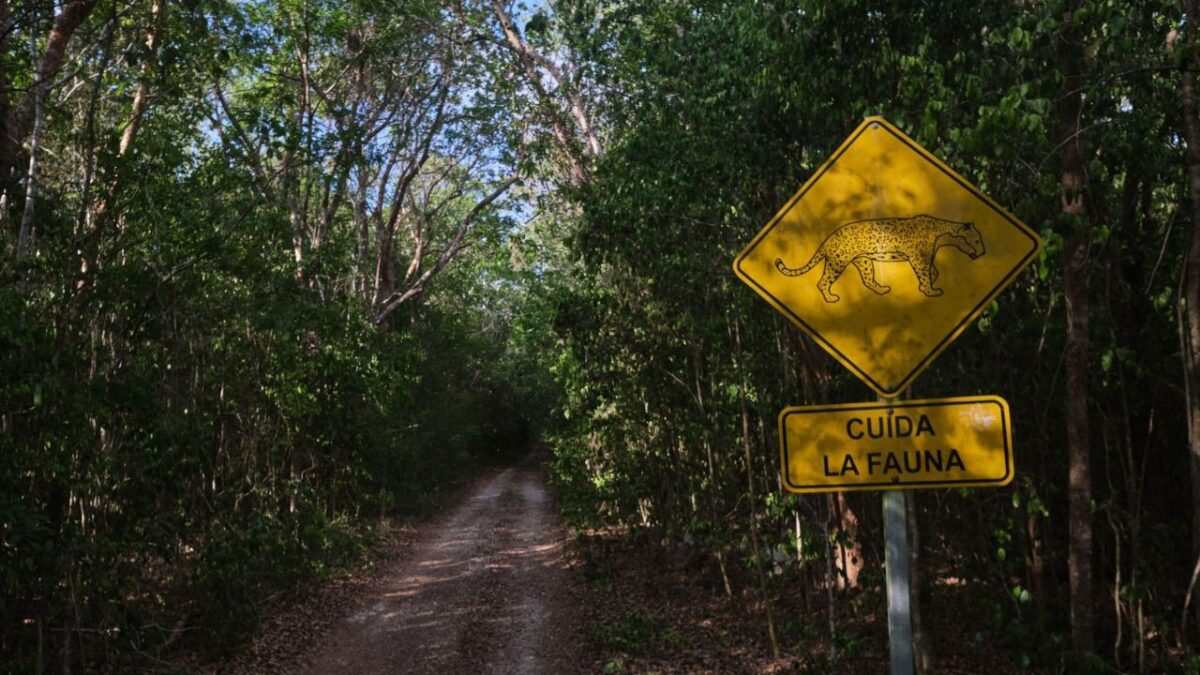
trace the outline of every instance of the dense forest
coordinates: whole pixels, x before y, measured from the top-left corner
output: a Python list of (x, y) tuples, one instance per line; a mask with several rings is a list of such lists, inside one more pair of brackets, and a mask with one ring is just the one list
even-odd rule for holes
[[(601, 531), (692, 555), (731, 597), (756, 594), (748, 606), (773, 644), (824, 639), (832, 672), (847, 644), (840, 630), (880, 588), (880, 494), (787, 495), (780, 486), (776, 416), (784, 406), (874, 400), (875, 394), (730, 274), (730, 261), (865, 117), (882, 114), (1042, 235), (1042, 255), (912, 386), (911, 397), (1000, 395), (1012, 405), (1017, 477), (1007, 488), (921, 490), (906, 497), (918, 539), (919, 598), (962, 589), (979, 618), (971, 633), (1048, 672), (1200, 672), (1200, 131), (1200, 3), (1104, 0), (867, 2), (838, 0), (549, 0), (524, 4), (497, 0), (0, 0), (0, 671), (170, 670), (181, 653), (214, 659), (248, 639), (264, 601), (357, 560), (383, 520), (436, 510), (440, 495), (479, 469), (547, 444), (564, 516), (582, 534)], [(772, 607), (806, 606), (814, 631), (792, 630)], [(937, 643), (918, 647), (936, 665)]]

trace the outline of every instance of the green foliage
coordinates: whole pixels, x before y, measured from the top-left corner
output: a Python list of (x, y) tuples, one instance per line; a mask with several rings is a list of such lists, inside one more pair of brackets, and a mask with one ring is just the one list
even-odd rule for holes
[[(453, 20), (434, 3), (169, 3), (157, 53), (146, 45), (150, 3), (133, 4), (128, 13), (97, 9), (68, 48), (70, 96), (55, 90), (42, 143), (31, 256), (19, 261), (13, 253), (26, 192), (22, 179), (5, 184), (0, 239), (0, 632), (0, 670), (31, 671), (35, 661), (64, 672), (141, 669), (143, 655), (171, 660), (181, 648), (215, 657), (251, 636), (265, 599), (344, 569), (367, 554), (379, 519), (428, 513), (446, 490), (483, 468), (527, 452), (536, 440), (553, 390), (538, 357), (538, 325), (523, 319), (526, 289), (536, 278), (509, 258), (518, 227), (503, 200), (477, 213), (453, 261), (390, 321), (378, 323), (365, 281), (374, 275), (379, 233), (347, 185), (380, 180), (387, 148), (407, 157), (423, 129), (368, 130), (346, 94), (350, 66), (362, 66), (361, 97), (382, 106), (404, 104), (385, 60), (441, 48), (438, 21)], [(426, 167), (412, 179), (421, 190), (398, 219), (405, 226), (418, 217), (429, 233), (423, 264), (452, 244), (453, 230), (506, 165), (505, 109), (492, 102), (474, 105), (455, 90)], [(50, 24), (30, 9), (0, 45), (5, 97), (29, 86), (28, 38), (44, 39)], [(453, 61), (456, 87), (486, 89), (486, 45)], [(135, 91), (145, 81), (152, 100), (131, 148), (119, 150)], [(441, 81), (432, 70), (412, 74), (412, 95)], [(311, 56), (309, 89), (297, 84), (300, 52)], [(383, 261), (404, 271), (404, 242)]]
[[(988, 639), (1001, 638), (1024, 663), (1063, 664), (1066, 532), (1062, 261), (1064, 238), (1079, 225), (1061, 215), (1060, 181), (1063, 6), (1052, 3), (1016, 11), (1007, 3), (850, 3), (797, 0), (771, 3), (550, 3), (565, 39), (597, 82), (608, 136), (591, 181), (571, 194), (582, 215), (569, 221), (576, 278), (551, 293), (558, 341), (554, 373), (564, 391), (564, 421), (553, 439), (568, 512), (579, 525), (619, 523), (714, 552), (737, 550), (733, 574), (746, 580), (758, 565), (771, 580), (803, 578), (820, 589), (826, 536), (846, 546), (878, 536), (877, 503), (870, 498), (848, 497), (862, 532), (837, 529), (835, 513), (810, 498), (791, 504), (778, 498), (775, 415), (784, 405), (865, 400), (874, 397), (730, 275), (728, 262), (865, 115), (885, 115), (1044, 235), (1045, 251), (1026, 274), (915, 384), (914, 398), (994, 392), (1012, 402), (1019, 487), (1010, 492), (962, 491), (922, 500), (921, 523), (930, 523), (927, 570), (962, 576), (980, 602)], [(1188, 234), (1179, 123), (1180, 81), (1162, 39), (1183, 20), (1172, 10), (1146, 3), (1083, 2), (1072, 23), (1085, 47), (1083, 134), (1090, 205), (1092, 445), (1097, 491), (1098, 566), (1122, 606), (1103, 631), (1127, 638), (1108, 658), (1128, 666), (1142, 644), (1162, 669), (1173, 661), (1167, 637), (1134, 625), (1139, 611), (1175, 621), (1190, 566), (1186, 528), (1175, 525), (1162, 541), (1146, 536), (1150, 523), (1176, 523), (1191, 506), (1183, 448), (1186, 443), (1175, 311)], [(777, 556), (803, 545), (803, 562), (784, 566)], [(758, 551), (748, 543), (754, 526), (763, 533)], [(803, 521), (801, 542), (793, 532), (797, 512)], [(866, 546), (867, 569), (881, 564)]]

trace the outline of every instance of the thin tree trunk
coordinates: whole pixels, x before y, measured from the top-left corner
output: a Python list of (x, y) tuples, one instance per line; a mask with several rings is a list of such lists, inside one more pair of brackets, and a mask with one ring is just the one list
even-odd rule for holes
[(827, 618), (829, 633), (829, 656), (830, 660), (836, 659), (836, 614), (834, 590), (835, 586), (832, 538), (831, 538), (834, 509), (834, 502), (832, 493), (826, 493), (826, 518), (824, 524), (825, 541)]
[(157, 57), (163, 21), (165, 16), (165, 0), (153, 0), (151, 7), (152, 23), (145, 43), (151, 57), (141, 63), (139, 70), (139, 84), (134, 96), (130, 120), (123, 132), (119, 146), (118, 155), (125, 156), (131, 147), (140, 129), (146, 109), (150, 100), (150, 84), (149, 79), (152, 63)]
[[(90, 228), (92, 209), (91, 196), (96, 164), (97, 143), (96, 138), (96, 118), (101, 92), (104, 86), (103, 77), (95, 77), (90, 95), (80, 144), (83, 160), (83, 172), (79, 182), (81, 186), (79, 204), (79, 213), (76, 221), (74, 234), (77, 238)], [(104, 33), (99, 42), (100, 48), (96, 68), (97, 72), (103, 73), (107, 70), (112, 51), (113, 36), (117, 25), (117, 21), (108, 21)]]
[(739, 394), (742, 426), (742, 442), (746, 469), (747, 493), (749, 507), (750, 529), (753, 550), (756, 561), (755, 570), (758, 577), (760, 591), (765, 609), (768, 633), (774, 658), (778, 658), (780, 654), (777, 636), (774, 623), (771, 602), (766, 586), (766, 579), (763, 569), (764, 553), (760, 545), (758, 530), (756, 500), (756, 491), (754, 486), (753, 467), (750, 433), (749, 412), (746, 402), (748, 394), (748, 382), (744, 371), (743, 355), (740, 337), (740, 321), (734, 318), (734, 332), (741, 383)]
[(858, 588), (858, 580), (864, 566), (861, 544), (857, 537), (859, 520), (849, 503), (845, 492), (837, 492), (834, 496), (838, 518), (838, 527), (841, 533), (836, 546), (837, 558), (840, 562), (840, 573), (838, 583), (839, 590), (852, 589)]
[(1086, 190), (1081, 141), (1083, 47), (1074, 24), (1074, 7), (1068, 7), (1064, 17), (1059, 57), (1064, 89), (1061, 99), (1060, 124), (1062, 143), (1062, 171), (1060, 181), (1061, 210), (1071, 223), (1063, 249), (1063, 290), (1066, 307), (1066, 429), (1069, 472), (1068, 478), (1069, 536), (1069, 569), (1071, 644), (1076, 658), (1082, 658), (1094, 651), (1093, 581), (1092, 576), (1093, 526), (1091, 515), (1092, 490), (1089, 449), (1088, 384), (1089, 346), (1089, 284), (1087, 276), (1090, 234), (1085, 199)]
[(917, 519), (916, 496), (913, 491), (904, 491), (907, 528), (909, 543), (910, 596), (910, 618), (913, 643), (914, 662), (916, 675), (922, 675), (933, 672), (931, 654), (921, 612), (924, 590), (927, 586), (919, 572), (920, 550), (920, 539)]
[[(1070, 539), (1069, 572), (1071, 599), (1072, 646), (1078, 655), (1093, 651), (1092, 569), (1093, 529), (1091, 514), (1092, 492), (1089, 447), (1088, 397), (1089, 329), (1089, 286), (1087, 278), (1088, 237), (1086, 232), (1077, 232), (1068, 237), (1064, 249), (1063, 289), (1067, 316), (1066, 359), (1066, 425), (1069, 466), (1068, 486)], [(1070, 174), (1064, 170), (1064, 187)], [(1075, 208), (1064, 204), (1064, 210)]]
[[(1193, 553), (1200, 556), (1200, 122), (1197, 118), (1196, 70), (1200, 68), (1200, 55), (1193, 51), (1189, 70), (1182, 71), (1181, 96), (1184, 137), (1186, 141), (1185, 159), (1192, 230), (1183, 279), (1184, 321), (1180, 329), (1182, 334), (1184, 380), (1187, 397), (1187, 423), (1192, 493), (1191, 508), (1191, 524)], [(1200, 3), (1195, 0), (1185, 0), (1183, 4), (1186, 20), (1187, 47), (1195, 49), (1198, 31), (1196, 18)]]
[[(0, 54), (7, 54), (13, 25), (11, 0), (0, 0)], [(9, 74), (6, 68), (0, 68), (0, 125), (7, 119), (9, 108), (9, 100), (5, 94), (9, 91)], [(6, 189), (7, 174), (3, 172), (3, 167), (0, 167), (0, 229), (4, 228), (7, 223), (7, 205), (8, 197)], [(8, 145), (2, 136), (9, 130), (0, 128), (0, 155), (4, 155), (4, 148)]]
[[(16, 257), (19, 262), (23, 260), (29, 255), (33, 237), (33, 220), (35, 212), (36, 191), (39, 152), (45, 123), (44, 97), (34, 88), (34, 124), (30, 146), (30, 156), (26, 181), (25, 202), (20, 227)], [(37, 48), (36, 31), (30, 31), (30, 51), (31, 59), (37, 59)]]
[[(130, 118), (122, 135), (118, 149), (118, 157), (125, 157), (133, 148), (150, 100), (149, 74), (153, 64), (157, 59), (163, 20), (165, 16), (165, 0), (153, 0), (151, 8), (152, 20), (145, 43), (149, 51), (149, 58), (143, 62), (139, 74), (140, 81), (131, 106)], [(87, 227), (93, 230), (104, 227), (108, 213), (121, 187), (120, 173), (116, 172), (101, 193)], [(89, 270), (96, 270), (98, 263), (98, 237), (93, 236), (80, 266), (81, 276), (85, 275)], [(80, 286), (86, 282), (81, 279)]]
[(1026, 540), (1025, 568), (1035, 606), (1035, 627), (1040, 635), (1046, 634), (1046, 626), (1045, 569), (1041, 538), (1038, 530), (1040, 514), (1032, 511), (1026, 506), (1026, 512), (1023, 532)]
[(1183, 606), (1181, 613), (1180, 636), (1180, 647), (1187, 644), (1187, 627), (1190, 607), (1197, 581), (1200, 577), (1200, 556), (1198, 556), (1194, 566), (1184, 599)]
[[(0, 54), (8, 54), (8, 40), (12, 35), (12, 0), (0, 0)], [(8, 90), (8, 68), (0, 68), (0, 127), (5, 124), (4, 120), (8, 120), (8, 108), (11, 104), (6, 95)], [(4, 225), (4, 220), (7, 215), (5, 207), (8, 195), (1, 182), (8, 179), (6, 174), (0, 172), (0, 226)], [(0, 129), (0, 135), (7, 135), (8, 129)], [(0, 147), (5, 144), (4, 139), (0, 138)]]
[(360, 166), (357, 181), (356, 192), (353, 204), (353, 211), (354, 229), (356, 237), (356, 289), (358, 297), (365, 303), (370, 301), (369, 291), (368, 270), (370, 263), (370, 248), (368, 216), (366, 168)]
[[(0, 107), (7, 108), (0, 131), (0, 191), (6, 196), (13, 182), (19, 147), (34, 120), (36, 99), (45, 100), (64, 62), (67, 47), (75, 31), (95, 8), (99, 0), (75, 0), (64, 4), (55, 19), (40, 58), (35, 69), (35, 81), (18, 103), (10, 108), (6, 105)], [(4, 96), (7, 92), (0, 91), (0, 96)]]

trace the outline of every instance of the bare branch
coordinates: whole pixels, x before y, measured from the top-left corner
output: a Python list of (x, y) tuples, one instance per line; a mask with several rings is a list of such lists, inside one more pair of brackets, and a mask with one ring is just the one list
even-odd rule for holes
[(152, 61), (156, 60), (165, 13), (165, 0), (153, 0), (151, 8), (152, 24), (147, 37), (146, 44), (151, 58), (142, 62), (139, 74), (139, 84), (133, 100), (131, 118), (122, 135), (119, 146), (118, 155), (123, 156), (127, 154), (140, 128), (150, 96), (149, 81), (148, 77)]
[[(541, 83), (535, 65), (544, 69), (556, 83), (557, 88), (566, 99), (571, 114), (585, 143), (586, 151), (593, 157), (600, 156), (604, 151), (577, 91), (571, 85), (570, 78), (564, 74), (563, 68), (544, 56), (521, 37), (500, 0), (493, 0), (493, 7), (507, 40), (509, 48), (515, 53), (523, 64), (529, 78), (542, 99), (547, 99), (547, 94)], [(565, 140), (567, 134), (560, 128), (555, 131), (561, 146)]]
[(385, 301), (382, 308), (373, 316), (373, 324), (380, 325), (399, 308), (403, 303), (424, 292), (430, 280), (445, 268), (453, 258), (466, 248), (464, 241), (465, 235), (479, 215), (514, 184), (520, 176), (515, 172), (497, 185), (488, 195), (478, 202), (460, 222), (454, 237), (434, 264), (419, 276), (408, 289), (394, 294)]
[[(214, 81), (214, 93), (220, 108), (233, 130), (237, 140), (241, 146), (247, 158), (250, 169), (258, 180), (264, 195), (270, 201), (275, 202), (275, 194), (271, 184), (273, 179), (268, 173), (257, 147), (248, 136), (231, 109), (223, 93), (219, 78)], [(220, 132), (219, 120), (214, 120), (215, 125)]]

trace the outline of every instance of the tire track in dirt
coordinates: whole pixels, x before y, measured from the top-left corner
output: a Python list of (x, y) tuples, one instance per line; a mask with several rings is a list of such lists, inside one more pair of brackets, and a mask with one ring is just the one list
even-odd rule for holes
[(435, 673), (462, 672), (539, 674), (589, 671), (582, 647), (584, 622), (566, 547), (568, 534), (558, 521), (536, 464), (532, 458), (487, 480), (455, 508), (424, 527), (404, 559), (396, 561), (392, 570), (365, 595), (360, 605), (315, 644), (300, 672), (316, 674)]

